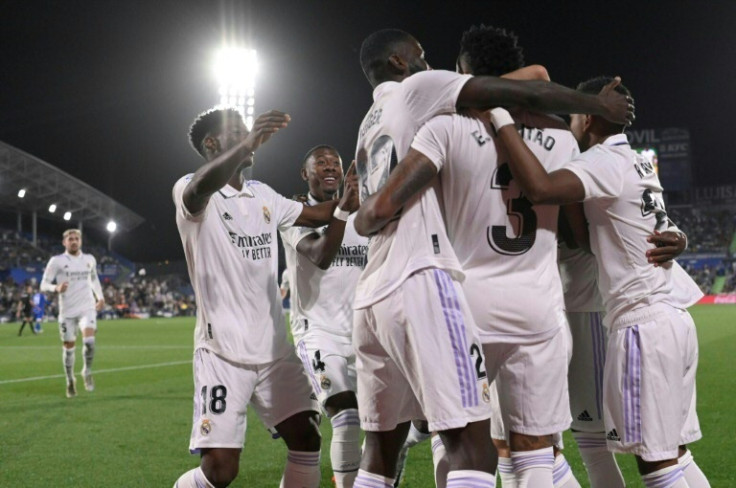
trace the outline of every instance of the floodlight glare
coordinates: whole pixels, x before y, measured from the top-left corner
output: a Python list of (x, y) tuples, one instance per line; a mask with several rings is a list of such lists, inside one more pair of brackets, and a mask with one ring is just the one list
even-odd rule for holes
[(111, 220), (112, 221), (109, 221), (106, 227), (107, 231), (111, 233), (113, 233), (116, 231), (117, 227), (117, 223)]
[(235, 107), (245, 118), (246, 126), (252, 129), (253, 117), (246, 117), (246, 101), (251, 108), (254, 104), (255, 84), (255, 78), (258, 72), (257, 54), (255, 50), (235, 47), (224, 47), (217, 52), (215, 63), (215, 72), (219, 86), (220, 102), (220, 107)]
[(57, 205), (55, 204), (51, 204), (48, 209), (48, 210), (50, 213), (54, 213), (56, 211), (57, 207)]
[(24, 198), (24, 197), (26, 193), (26, 189), (20, 189), (18, 192), (17, 196), (20, 198)]
[(69, 221), (71, 219), (72, 213), (70, 211), (66, 211), (63, 216), (63, 218), (65, 221)]

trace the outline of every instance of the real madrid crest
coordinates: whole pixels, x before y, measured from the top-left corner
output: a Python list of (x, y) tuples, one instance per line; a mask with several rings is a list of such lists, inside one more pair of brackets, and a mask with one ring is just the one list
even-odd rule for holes
[(482, 390), (482, 397), (484, 402), (486, 403), (490, 403), (491, 398), (490, 397), (490, 392), (489, 388), (488, 383), (484, 382)]
[(323, 373), (320, 377), (320, 387), (324, 390), (329, 390), (331, 387), (331, 380), (324, 374)]
[(270, 211), (269, 211), (268, 207), (264, 206), (263, 207), (263, 214), (265, 222), (268, 224), (270, 223), (271, 219)]
[(211, 432), (212, 428), (212, 427), (211, 423), (209, 419), (203, 419), (200, 426), (200, 430), (201, 434), (205, 436), (209, 434)]

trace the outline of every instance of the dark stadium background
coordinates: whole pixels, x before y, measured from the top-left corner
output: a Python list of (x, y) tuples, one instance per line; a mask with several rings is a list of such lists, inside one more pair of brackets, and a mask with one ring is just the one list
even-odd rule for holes
[(145, 218), (146, 223), (132, 232), (115, 237), (115, 250), (138, 263), (184, 257), (174, 222), (170, 191), (175, 179), (199, 166), (198, 156), (188, 146), (187, 129), (196, 114), (218, 102), (211, 67), (212, 52), (225, 40), (249, 41), (259, 54), (261, 70), (256, 89), (256, 112), (275, 108), (291, 113), (294, 122), (258, 153), (255, 175), (287, 196), (303, 189), (297, 170), (305, 150), (318, 143), (334, 144), (348, 163), (353, 152), (357, 127), (371, 101), (371, 90), (360, 70), (358, 55), (361, 40), (373, 30), (390, 26), (408, 30), (423, 44), (432, 67), (453, 69), (460, 34), (471, 25), (483, 22), (512, 29), (519, 35), (529, 63), (545, 64), (554, 80), (569, 86), (588, 77), (604, 73), (621, 75), (637, 99), (637, 128), (686, 127), (691, 131), (694, 184), (711, 185), (736, 182), (736, 141), (731, 120), (736, 109), (736, 29), (736, 2), (602, 2), (484, 1), (466, 2), (384, 1), (271, 1), (233, 2), (197, 1), (68, 1), (7, 0), (0, 3), (3, 27), (0, 31), (0, 139), (42, 159), (106, 193)]

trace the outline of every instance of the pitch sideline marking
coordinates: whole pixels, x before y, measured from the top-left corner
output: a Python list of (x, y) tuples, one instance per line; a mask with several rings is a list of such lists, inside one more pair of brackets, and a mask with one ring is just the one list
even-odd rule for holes
[[(110, 373), (135, 370), (154, 368), (187, 364), (191, 364), (191, 360), (179, 361), (135, 366), (98, 370), (93, 371), (94, 375), (105, 373)], [(5, 384), (27, 382), (51, 379), (65, 378), (66, 374), (57, 374), (59, 375), (54, 375), (5, 380), (0, 381), (0, 385)], [(81, 376), (81, 373), (74, 376)]]

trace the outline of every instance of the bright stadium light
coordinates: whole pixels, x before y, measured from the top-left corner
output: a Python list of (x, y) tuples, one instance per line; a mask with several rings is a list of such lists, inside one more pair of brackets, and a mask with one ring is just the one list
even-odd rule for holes
[(51, 204), (48, 209), (48, 210), (50, 213), (54, 213), (56, 211), (57, 207), (57, 205), (55, 204)]
[(66, 211), (63, 216), (63, 218), (65, 221), (69, 221), (71, 219), (72, 213), (70, 211)]
[(117, 228), (117, 223), (112, 220), (108, 222), (106, 228), (108, 232), (112, 234), (113, 233), (115, 232)]
[(247, 127), (252, 129), (253, 121), (253, 107), (255, 103), (255, 80), (258, 70), (257, 54), (255, 50), (235, 47), (226, 47), (219, 50), (216, 55), (215, 72), (219, 86), (220, 102), (219, 106), (236, 108), (243, 116)]
[(26, 190), (27, 189), (23, 188), (19, 190), (17, 195), (19, 199), (20, 198), (24, 198), (24, 197), (26, 194)]

